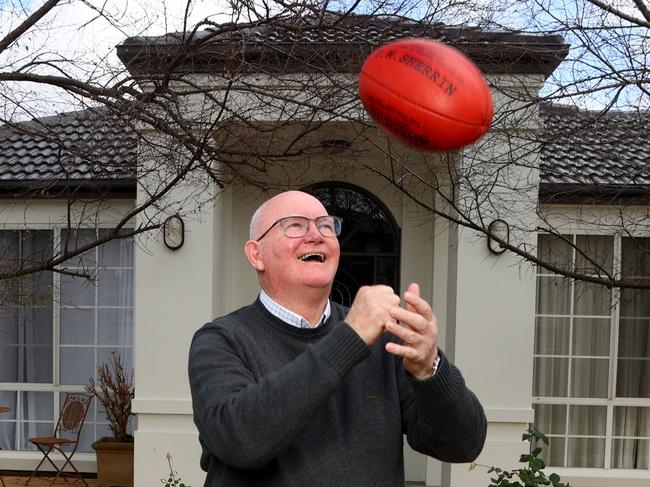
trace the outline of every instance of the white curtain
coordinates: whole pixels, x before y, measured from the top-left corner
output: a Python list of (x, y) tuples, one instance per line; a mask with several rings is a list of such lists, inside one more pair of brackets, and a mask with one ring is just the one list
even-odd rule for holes
[[(132, 367), (133, 303), (133, 241), (129, 239), (113, 241), (66, 263), (69, 269), (89, 271), (97, 279), (94, 283), (82, 278), (60, 275), (62, 294), (56, 298), (60, 313), (60, 342), (59, 347), (61, 362), (60, 378), (63, 385), (83, 386), (94, 373), (96, 365), (110, 359), (110, 352), (118, 349), (129, 371)], [(51, 273), (38, 273), (19, 280), (0, 282), (0, 383), (38, 383), (53, 384), (53, 278)], [(54, 424), (54, 391), (32, 392), (0, 387), (0, 405), (12, 408), (11, 413), (0, 413), (0, 447), (4, 449), (32, 449), (29, 437), (51, 435)], [(53, 251), (53, 231), (0, 231), (0, 267), (5, 268), (39, 262)], [(95, 239), (96, 229), (62, 233), (62, 240), (68, 239), (70, 249)], [(88, 451), (95, 435), (94, 427), (90, 426), (81, 433), (84, 439), (80, 450)]]
[[(621, 293), (617, 372), (616, 397), (635, 398), (650, 398), (650, 290), (623, 289)], [(650, 429), (650, 407), (614, 407), (614, 436), (626, 437), (614, 441), (612, 452), (612, 468), (650, 469)], [(642, 282), (647, 282), (650, 277), (650, 238), (622, 238), (622, 272), (625, 277), (632, 277)]]
[[(609, 358), (611, 291), (604, 287), (575, 282), (559, 276), (539, 275), (537, 287), (537, 310), (535, 347), (534, 396), (552, 398), (606, 398)], [(557, 466), (604, 468), (606, 424), (606, 406), (550, 404), (536, 405), (536, 425), (542, 432), (557, 436), (551, 438), (551, 443), (544, 455), (549, 464)], [(611, 266), (612, 239), (607, 237), (578, 237), (577, 246), (586, 251), (589, 258), (577, 254), (566, 241), (556, 237), (539, 237), (540, 255), (545, 259), (567, 269), (577, 268), (583, 272), (597, 273), (597, 266)], [(596, 436), (596, 438), (585, 438), (581, 436)]]

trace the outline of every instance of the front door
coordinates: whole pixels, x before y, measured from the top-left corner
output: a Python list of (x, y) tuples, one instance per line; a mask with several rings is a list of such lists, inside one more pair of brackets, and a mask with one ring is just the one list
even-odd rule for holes
[(399, 294), (400, 231), (390, 212), (377, 198), (361, 188), (345, 183), (323, 183), (310, 186), (304, 190), (312, 194), (322, 202), (329, 214), (343, 218), (342, 232), (339, 238), (341, 250), (339, 269), (336, 275), (332, 291), (332, 300), (349, 307), (360, 286), (374, 284), (385, 284), (390, 286)]

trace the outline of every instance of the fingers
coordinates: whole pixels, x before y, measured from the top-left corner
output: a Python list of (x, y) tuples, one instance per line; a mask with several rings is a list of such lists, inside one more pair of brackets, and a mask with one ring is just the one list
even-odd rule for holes
[[(409, 286), (409, 290), (404, 293), (404, 299), (407, 304), (407, 309), (416, 313), (424, 317), (425, 319), (430, 320), (433, 316), (431, 308), (428, 302), (420, 297), (419, 292), (419, 288), (416, 283)], [(413, 286), (417, 287), (416, 288), (416, 292), (411, 291)]]
[(417, 378), (429, 378), (437, 353), (437, 321), (428, 302), (420, 297), (420, 290), (417, 284), (411, 283), (403, 296), (406, 303), (406, 308), (396, 307), (391, 309), (391, 315), (397, 322), (385, 325), (386, 331), (392, 333), (401, 343), (388, 342), (385, 348), (387, 352), (404, 359), (404, 368)]

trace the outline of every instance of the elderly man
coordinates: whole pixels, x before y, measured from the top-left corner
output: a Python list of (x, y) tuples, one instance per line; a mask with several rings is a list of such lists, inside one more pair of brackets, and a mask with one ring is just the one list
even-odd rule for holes
[(245, 254), (257, 273), (262, 293), (255, 302), (203, 326), (194, 336), (188, 361), (195, 421), (202, 447), (201, 466), (207, 473), (205, 486), (404, 486), (402, 434), (415, 450), (448, 462), (466, 462), (478, 457), (485, 439), (486, 421), (481, 404), (466, 386), (459, 371), (437, 347), (437, 323), (427, 302), (420, 297), (418, 285), (412, 283), (404, 294), (405, 308), (389, 286), (361, 287), (349, 310), (328, 300), (339, 260), (340, 218), (329, 216), (321, 203), (309, 194), (290, 190), (267, 201), (256, 211), (251, 222), (251, 239), (245, 245)]

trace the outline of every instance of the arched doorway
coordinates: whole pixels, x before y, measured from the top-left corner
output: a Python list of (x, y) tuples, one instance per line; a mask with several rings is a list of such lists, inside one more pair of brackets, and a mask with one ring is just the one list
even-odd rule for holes
[(304, 189), (320, 200), (330, 214), (343, 218), (342, 232), (339, 238), (341, 249), (339, 269), (336, 275), (332, 291), (332, 300), (347, 306), (350, 305), (360, 286), (372, 284), (385, 284), (391, 286), (399, 295), (400, 230), (390, 212), (375, 196), (359, 187), (341, 182), (316, 183)]

